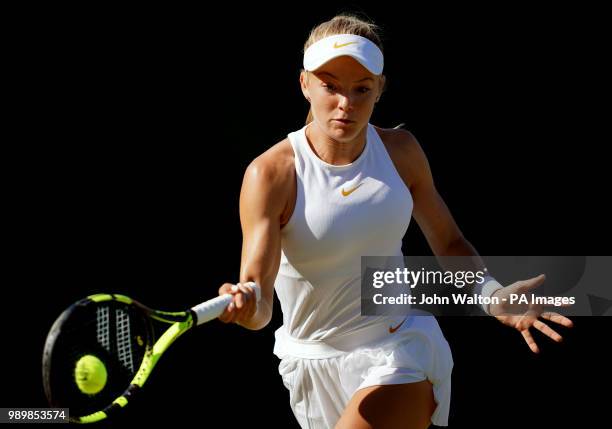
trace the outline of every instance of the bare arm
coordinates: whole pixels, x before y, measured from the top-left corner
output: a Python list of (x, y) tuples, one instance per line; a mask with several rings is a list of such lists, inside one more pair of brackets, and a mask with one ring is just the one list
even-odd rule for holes
[[(484, 262), (470, 242), (464, 237), (443, 200), (435, 188), (428, 161), (419, 144), (411, 133), (401, 130), (400, 143), (396, 145), (396, 165), (401, 175), (410, 187), (414, 202), (413, 214), (433, 251), (437, 257), (444, 256), (470, 256), (475, 269), (480, 270), (485, 268)], [(510, 302), (509, 296), (514, 293), (519, 294), (529, 292), (541, 284), (545, 277), (541, 275), (530, 279), (516, 282), (494, 292), (494, 296), (499, 296), (501, 304), (491, 304), (491, 312), (500, 322), (519, 330), (533, 353), (539, 353), (539, 349), (529, 330), (534, 327), (557, 342), (561, 341), (563, 337), (537, 318), (541, 317), (567, 327), (574, 326), (571, 320), (555, 312), (547, 312), (535, 305), (530, 305), (527, 311), (517, 311), (508, 307), (501, 298), (506, 297), (506, 302)], [(443, 267), (443, 261), (439, 261)]]
[[(245, 171), (240, 197), (240, 215), (243, 238), (241, 259), (240, 282), (243, 283), (251, 281), (256, 282), (261, 288), (261, 300), (255, 307), (252, 295), (238, 292), (235, 296), (235, 306), (223, 314), (220, 319), (227, 323), (235, 322), (248, 329), (257, 330), (266, 326), (271, 321), (273, 305), (274, 283), (279, 267), (281, 254), (280, 219), (286, 204), (289, 191), (288, 185), (292, 183), (284, 172), (285, 164), (266, 153), (254, 160)], [(228, 284), (224, 284), (219, 293), (228, 293)]]

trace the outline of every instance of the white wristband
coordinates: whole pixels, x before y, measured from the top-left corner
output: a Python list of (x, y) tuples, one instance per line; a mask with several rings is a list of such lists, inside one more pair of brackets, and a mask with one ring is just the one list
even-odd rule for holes
[[(476, 284), (474, 288), (474, 293), (484, 298), (489, 298), (498, 290), (504, 287), (491, 276), (487, 275), (482, 282)], [(482, 307), (486, 314), (490, 315), (489, 309), (489, 305), (483, 302)]]

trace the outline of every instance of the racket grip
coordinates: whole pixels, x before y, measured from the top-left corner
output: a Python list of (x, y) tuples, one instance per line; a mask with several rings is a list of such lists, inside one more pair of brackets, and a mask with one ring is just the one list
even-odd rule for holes
[[(197, 320), (196, 324), (199, 325), (207, 322), (220, 316), (228, 305), (232, 302), (232, 294), (224, 294), (212, 299), (211, 299), (196, 306), (191, 309), (197, 315)], [(259, 302), (261, 295), (260, 287), (255, 282), (246, 282), (245, 285), (251, 286), (255, 293), (257, 302)]]

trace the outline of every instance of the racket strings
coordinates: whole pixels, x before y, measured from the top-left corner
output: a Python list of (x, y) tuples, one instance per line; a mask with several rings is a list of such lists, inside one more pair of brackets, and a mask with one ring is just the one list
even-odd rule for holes
[[(59, 406), (71, 407), (71, 415), (82, 416), (101, 410), (108, 406), (128, 388), (155, 337), (151, 322), (146, 313), (139, 308), (115, 301), (101, 302), (86, 301), (73, 306), (55, 326), (51, 342), (46, 344), (44, 381), (46, 393), (50, 403)], [(80, 391), (75, 380), (75, 370), (77, 362), (85, 355), (92, 355), (101, 360), (107, 370), (107, 379), (104, 388), (98, 393), (91, 395)]]
[(111, 351), (110, 346), (110, 334), (109, 307), (105, 306), (101, 306), (96, 308), (96, 315), (97, 321), (96, 328), (97, 340), (99, 344), (103, 347), (109, 352)]
[(132, 340), (130, 332), (130, 318), (127, 312), (118, 308), (115, 315), (116, 319), (116, 336), (117, 352), (118, 358), (121, 363), (130, 373), (134, 373), (133, 355), (131, 346)]

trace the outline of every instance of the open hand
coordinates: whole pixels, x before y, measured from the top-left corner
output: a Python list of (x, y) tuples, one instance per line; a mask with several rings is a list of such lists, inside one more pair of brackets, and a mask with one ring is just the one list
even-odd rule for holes
[[(545, 305), (537, 304), (532, 302), (532, 290), (543, 284), (546, 275), (542, 274), (533, 278), (516, 282), (495, 292), (492, 296), (499, 298), (500, 304), (491, 304), (488, 311), (502, 323), (516, 329), (521, 333), (530, 349), (535, 353), (539, 353), (539, 349), (529, 330), (530, 328), (534, 327), (550, 338), (557, 342), (562, 342), (562, 336), (538, 318), (542, 318), (566, 327), (572, 327), (573, 323), (570, 319), (560, 314), (550, 311), (544, 311)], [(528, 304), (514, 302), (513, 304), (510, 299), (512, 294), (523, 295), (527, 296)]]

